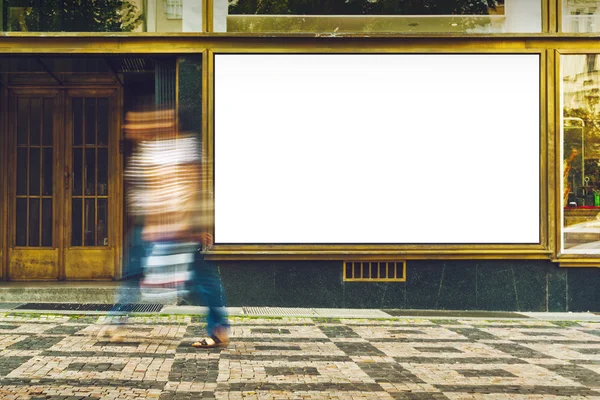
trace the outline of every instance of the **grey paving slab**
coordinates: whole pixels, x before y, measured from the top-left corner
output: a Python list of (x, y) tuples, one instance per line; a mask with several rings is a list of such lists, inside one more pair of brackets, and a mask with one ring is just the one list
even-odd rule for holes
[[(102, 315), (84, 316), (71, 314), (47, 315), (6, 312), (0, 314), (0, 398), (46, 399), (91, 398), (218, 399), (248, 398), (269, 399), (418, 399), (580, 398), (600, 399), (600, 320), (538, 320), (534, 318), (509, 320), (419, 318), (352, 318), (347, 315), (324, 317), (315, 312), (313, 317), (287, 315), (258, 317), (232, 316), (231, 342), (226, 349), (197, 349), (190, 346), (205, 334), (202, 318), (181, 313), (166, 315), (134, 315), (129, 318)], [(123, 335), (123, 341), (113, 342), (106, 332), (118, 326)]]

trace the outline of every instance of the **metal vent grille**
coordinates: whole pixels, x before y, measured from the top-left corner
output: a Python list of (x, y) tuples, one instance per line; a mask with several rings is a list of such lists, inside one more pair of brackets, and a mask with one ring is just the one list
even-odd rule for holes
[(13, 309), (30, 310), (39, 310), (62, 311), (98, 311), (107, 312), (112, 310), (115, 311), (142, 312), (158, 312), (162, 310), (163, 306), (162, 304), (91, 304), (69, 303), (25, 303)]
[(406, 281), (406, 261), (396, 261), (392, 262), (388, 261), (343, 261), (343, 273), (344, 281), (380, 282), (402, 282)]

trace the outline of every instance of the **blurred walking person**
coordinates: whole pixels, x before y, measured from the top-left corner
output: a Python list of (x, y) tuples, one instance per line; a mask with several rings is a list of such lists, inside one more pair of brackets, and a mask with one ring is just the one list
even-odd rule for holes
[(131, 188), (128, 198), (130, 212), (135, 216), (143, 217), (142, 239), (151, 244), (145, 263), (144, 277), (141, 283), (142, 298), (147, 301), (161, 302), (186, 296), (189, 291), (202, 294), (209, 311), (207, 318), (207, 337), (193, 344), (194, 347), (214, 347), (227, 345), (229, 324), (225, 309), (225, 299), (218, 269), (215, 264), (203, 259), (201, 245), (206, 249), (213, 245), (213, 238), (209, 232), (212, 213), (212, 197), (208, 192), (207, 178), (208, 164), (196, 135), (178, 132), (174, 110), (157, 110), (141, 112), (131, 112), (126, 115), (125, 131), (127, 136), (139, 142), (126, 170), (125, 177)]

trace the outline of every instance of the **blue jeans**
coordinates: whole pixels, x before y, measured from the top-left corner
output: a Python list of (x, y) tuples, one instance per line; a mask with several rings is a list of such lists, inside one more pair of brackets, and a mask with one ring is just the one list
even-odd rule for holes
[(140, 283), (143, 277), (144, 267), (144, 260), (148, 255), (152, 245), (142, 240), (142, 225), (134, 225), (130, 234), (130, 239), (127, 259), (124, 262), (122, 276), (122, 281), (117, 293), (117, 304), (110, 310), (109, 314), (114, 315), (121, 311), (122, 305), (129, 304), (138, 303), (141, 297), (140, 288)]
[(198, 293), (202, 296), (203, 303), (208, 307), (208, 313), (206, 319), (207, 324), (206, 329), (210, 337), (217, 328), (228, 329), (230, 326), (225, 307), (226, 301), (224, 292), (218, 267), (213, 261), (205, 260), (202, 253), (199, 250), (196, 254), (193, 277), (189, 284), (190, 295), (194, 304), (199, 304)]

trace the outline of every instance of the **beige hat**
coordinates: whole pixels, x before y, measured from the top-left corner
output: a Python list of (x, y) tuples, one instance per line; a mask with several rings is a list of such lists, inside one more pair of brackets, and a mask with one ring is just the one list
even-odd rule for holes
[(136, 112), (128, 112), (125, 118), (125, 122), (123, 126), (125, 132), (125, 136), (129, 139), (138, 140), (144, 140), (153, 139), (157, 137), (174, 135), (176, 132), (176, 124), (175, 111), (171, 109), (169, 110), (163, 110)]

